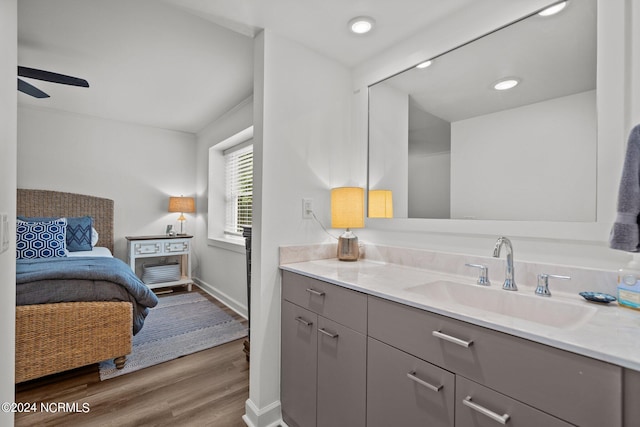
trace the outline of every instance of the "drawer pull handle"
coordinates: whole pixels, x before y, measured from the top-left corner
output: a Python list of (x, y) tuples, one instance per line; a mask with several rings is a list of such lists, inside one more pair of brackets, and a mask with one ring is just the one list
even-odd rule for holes
[(441, 385), (435, 386), (417, 377), (415, 371), (407, 373), (407, 377), (413, 381), (433, 391), (438, 392), (443, 388), (443, 385)]
[(318, 291), (311, 288), (307, 288), (306, 291), (314, 295), (319, 296), (324, 296), (325, 294), (325, 292)]
[(334, 339), (338, 338), (339, 335), (336, 333), (332, 333), (328, 331), (323, 328), (319, 328), (318, 331), (327, 336)]
[(471, 396), (468, 396), (461, 402), (466, 406), (494, 420), (501, 424), (505, 425), (510, 418), (509, 414), (500, 415), (476, 403), (471, 400)]
[(473, 341), (472, 340), (468, 341), (463, 340), (443, 333), (439, 331), (432, 331), (432, 335), (436, 337), (453, 343), (466, 348), (470, 347), (473, 343)]
[(311, 326), (313, 323), (306, 320), (299, 316), (294, 319), (306, 326)]

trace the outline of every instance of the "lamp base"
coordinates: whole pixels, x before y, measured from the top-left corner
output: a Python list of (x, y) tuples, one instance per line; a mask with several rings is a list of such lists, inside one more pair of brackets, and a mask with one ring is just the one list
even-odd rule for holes
[(338, 240), (337, 254), (337, 258), (342, 261), (357, 261), (359, 256), (359, 251), (358, 238), (350, 231), (348, 230), (340, 236)]

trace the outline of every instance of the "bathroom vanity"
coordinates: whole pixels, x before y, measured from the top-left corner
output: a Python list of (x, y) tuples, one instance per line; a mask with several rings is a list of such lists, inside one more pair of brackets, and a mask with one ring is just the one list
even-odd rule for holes
[(640, 313), (610, 305), (597, 305), (561, 296), (548, 298), (522, 294), (509, 302), (526, 311), (535, 308), (532, 304), (551, 304), (556, 311), (566, 308), (566, 317), (549, 321), (534, 314), (521, 313), (517, 316), (494, 313), (457, 296), (449, 300), (436, 295), (444, 287), (461, 285), (478, 301), (476, 291), (516, 293), (476, 286), (473, 280), (415, 268), (369, 261), (346, 263), (329, 259), (282, 265), (282, 345), (281, 398), (283, 419), (290, 427), (357, 426), (491, 426), (504, 424), (511, 426), (572, 426), (615, 427), (640, 425), (639, 406), (630, 400), (640, 389), (640, 348), (636, 343), (639, 336)]

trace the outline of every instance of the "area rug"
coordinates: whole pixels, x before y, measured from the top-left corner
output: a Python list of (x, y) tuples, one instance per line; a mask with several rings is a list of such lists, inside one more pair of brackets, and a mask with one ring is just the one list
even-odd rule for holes
[(159, 304), (151, 309), (140, 332), (133, 337), (133, 352), (128, 356), (124, 369), (117, 370), (112, 360), (102, 362), (99, 367), (101, 381), (129, 373), (192, 353), (217, 346), (243, 337), (247, 336), (247, 327), (232, 317), (206, 298), (196, 292), (164, 296), (159, 298)]

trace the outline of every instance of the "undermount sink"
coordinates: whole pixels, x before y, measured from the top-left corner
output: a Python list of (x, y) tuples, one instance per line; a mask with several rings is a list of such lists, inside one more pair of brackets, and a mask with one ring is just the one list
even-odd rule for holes
[(596, 312), (596, 308), (590, 306), (571, 303), (522, 293), (522, 291), (511, 292), (496, 288), (453, 282), (444, 279), (404, 289), (407, 291), (425, 296), (431, 301), (449, 304), (457, 304), (483, 311), (520, 319), (557, 328), (570, 328), (586, 321)]

